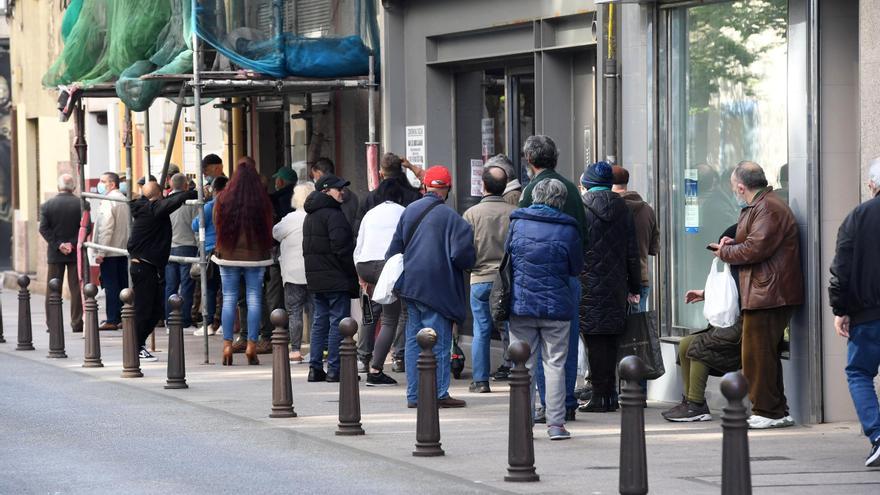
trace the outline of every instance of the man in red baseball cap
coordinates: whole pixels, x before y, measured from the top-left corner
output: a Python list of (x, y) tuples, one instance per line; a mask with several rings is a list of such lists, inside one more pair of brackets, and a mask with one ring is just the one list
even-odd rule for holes
[(403, 254), (404, 272), (397, 281), (396, 290), (406, 303), (408, 319), (406, 329), (405, 362), (408, 408), (417, 407), (418, 373), (416, 362), (420, 351), (415, 337), (421, 328), (433, 328), (438, 335), (433, 350), (437, 359), (437, 396), (440, 408), (465, 407), (465, 401), (452, 398), (448, 392), (451, 371), (452, 323), (462, 324), (466, 318), (467, 296), (465, 289), (464, 272), (472, 268), (476, 257), (473, 245), (473, 232), (469, 224), (451, 208), (445, 205), (452, 183), (451, 175), (445, 166), (432, 166), (426, 172), (423, 180), (426, 190), (425, 196), (409, 205), (402, 214), (386, 256), (386, 260), (396, 254)]

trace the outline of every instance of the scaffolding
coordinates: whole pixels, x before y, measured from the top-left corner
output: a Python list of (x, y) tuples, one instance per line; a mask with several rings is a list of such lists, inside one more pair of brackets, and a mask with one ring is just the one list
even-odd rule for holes
[[(198, 162), (196, 186), (198, 199), (186, 203), (198, 206), (199, 231), (197, 236), (198, 258), (171, 256), (168, 261), (198, 265), (200, 277), (202, 328), (204, 339), (204, 364), (210, 364), (207, 324), (207, 273), (208, 261), (205, 248), (205, 225), (204, 210), (205, 198), (203, 170), (201, 164), (203, 157), (201, 106), (209, 99), (224, 98), (226, 102), (215, 106), (227, 111), (228, 151), (230, 162), (234, 162), (233, 153), (232, 122), (233, 98), (268, 96), (281, 96), (285, 115), (284, 159), (287, 166), (291, 166), (291, 143), (289, 101), (291, 95), (309, 95), (315, 92), (333, 90), (366, 90), (368, 95), (368, 140), (366, 144), (367, 180), (369, 189), (375, 188), (378, 183), (378, 146), (375, 122), (375, 91), (377, 87), (375, 72), (375, 52), (369, 54), (368, 75), (335, 78), (271, 77), (252, 71), (203, 71), (202, 60), (204, 43), (200, 39), (196, 29), (192, 29), (190, 42), (192, 47), (192, 74), (147, 74), (139, 77), (143, 81), (162, 81), (158, 97), (173, 99), (177, 104), (158, 184), (165, 184), (183, 107), (191, 99), (194, 112), (196, 158)], [(80, 225), (78, 257), (81, 284), (89, 283), (90, 279), (87, 250), (91, 248), (123, 255), (130, 257), (126, 250), (86, 241), (91, 225), (91, 214), (88, 199), (101, 200), (115, 200), (106, 196), (86, 192), (85, 171), (87, 160), (87, 146), (84, 121), (85, 110), (81, 99), (77, 99), (72, 110), (75, 129), (74, 147), (76, 152), (80, 186), (83, 217)], [(124, 121), (123, 140), (128, 188), (126, 201), (131, 201), (133, 189), (133, 134), (132, 111), (126, 103)], [(103, 81), (79, 89), (81, 98), (118, 98), (117, 84)], [(282, 0), (273, 0), (273, 22), (276, 35), (281, 37), (283, 30)], [(150, 151), (152, 147), (149, 123), (150, 104), (144, 111), (146, 127), (144, 149), (147, 153), (147, 178), (151, 173)], [(200, 9), (200, 0), (189, 0), (195, 26), (195, 14)], [(155, 332), (152, 346), (155, 351)]]

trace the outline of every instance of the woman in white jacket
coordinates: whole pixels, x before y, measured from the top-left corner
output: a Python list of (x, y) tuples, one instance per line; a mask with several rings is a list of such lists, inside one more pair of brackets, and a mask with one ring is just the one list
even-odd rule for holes
[(295, 211), (289, 213), (273, 227), (273, 238), (280, 242), (280, 254), (279, 259), (281, 268), (282, 280), (284, 284), (285, 308), (289, 316), (289, 326), (291, 346), (290, 361), (297, 363), (303, 363), (301, 351), (303, 328), (303, 310), (310, 306), (309, 301), (310, 296), (307, 289), (303, 253), (303, 225), (306, 215), (303, 205), (307, 196), (314, 191), (314, 183), (308, 182), (295, 186), (293, 194), (291, 204)]

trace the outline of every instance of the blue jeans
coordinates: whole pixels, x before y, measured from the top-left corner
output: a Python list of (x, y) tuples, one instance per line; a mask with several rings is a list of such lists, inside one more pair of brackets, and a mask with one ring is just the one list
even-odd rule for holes
[(341, 341), (341, 336), (339, 332), (339, 324), (343, 318), (350, 316), (350, 295), (345, 292), (328, 292), (313, 294), (314, 314), (312, 325), (310, 348), (310, 367), (319, 369), (323, 369), (323, 351), (326, 346), (328, 350), (328, 374), (339, 376), (339, 349)]
[[(170, 262), (165, 266), (165, 317), (167, 321), (171, 308), (168, 302), (168, 298), (175, 293), (179, 295), (183, 301), (180, 311), (183, 319), (183, 329), (192, 325), (192, 321), (191, 310), (193, 302), (194, 281), (190, 276), (190, 272), (191, 264), (185, 264)], [(171, 255), (184, 256), (191, 257), (198, 256), (198, 248), (195, 246), (180, 246), (171, 248)]]
[(417, 360), (421, 350), (416, 339), (418, 332), (424, 328), (433, 328), (437, 334), (437, 342), (432, 349), (437, 361), (437, 397), (441, 399), (447, 397), (451, 372), (452, 322), (427, 306), (412, 300), (405, 300), (408, 317), (406, 329), (405, 360), (405, 365), (407, 381), (407, 402), (417, 404), (418, 377)]
[(640, 290), (639, 312), (646, 312), (648, 308), (648, 297), (650, 293), (650, 286), (642, 286)]
[(470, 293), (470, 301), (473, 318), (473, 329), (472, 358), (473, 378), (474, 382), (488, 381), (490, 369), (490, 341), (492, 330), (494, 326), (490, 310), (489, 298), (493, 283), (489, 282), (471, 284)]
[(850, 327), (847, 365), (845, 369), (851, 396), (864, 433), (872, 443), (880, 443), (880, 408), (873, 384), (874, 379), (878, 373), (878, 366), (880, 366), (880, 319)]
[(121, 325), (121, 309), (122, 305), (119, 295), (121, 290), (128, 287), (128, 261), (126, 256), (115, 256), (113, 257), (105, 257), (100, 265), (100, 281), (105, 290), (106, 302), (106, 322)]
[(222, 306), (221, 319), (224, 340), (233, 340), (234, 322), (237, 302), (239, 295), (239, 279), (244, 275), (247, 309), (247, 332), (248, 340), (254, 341), (258, 340), (261, 321), (262, 303), (262, 284), (265, 267), (249, 267), (219, 266), (222, 282), (223, 302)]

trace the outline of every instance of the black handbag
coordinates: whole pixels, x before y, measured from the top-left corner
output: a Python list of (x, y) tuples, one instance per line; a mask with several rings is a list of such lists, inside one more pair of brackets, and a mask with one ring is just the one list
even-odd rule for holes
[(655, 312), (638, 312), (628, 311), (625, 332), (619, 336), (618, 345), (618, 355), (620, 359), (631, 354), (637, 356), (645, 363), (647, 370), (646, 379), (651, 380), (657, 379), (664, 375), (665, 371), (661, 350)]
[(490, 311), (493, 321), (500, 322), (509, 320), (512, 297), (513, 275), (511, 262), (509, 253), (505, 252), (500, 264), (499, 269), (490, 292)]

